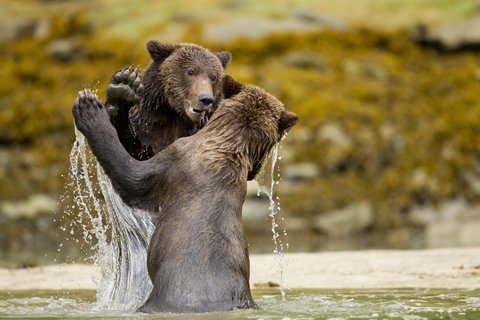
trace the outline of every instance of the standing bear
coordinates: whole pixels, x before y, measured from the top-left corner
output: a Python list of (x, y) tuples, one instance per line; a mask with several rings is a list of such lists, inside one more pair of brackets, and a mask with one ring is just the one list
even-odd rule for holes
[(212, 53), (207, 49), (197, 45), (188, 43), (168, 44), (152, 40), (147, 43), (147, 48), (152, 60), (142, 77), (135, 71), (130, 68), (125, 69), (115, 74), (107, 88), (107, 98), (106, 102), (112, 122), (118, 133), (120, 140), (128, 152), (136, 159), (145, 160), (151, 157), (179, 138), (193, 134), (199, 130), (213, 113), (223, 98), (223, 84), (224, 70), (231, 59), (231, 54), (227, 52)]
[[(106, 105), (112, 122), (122, 144), (131, 156), (139, 160), (147, 160), (179, 138), (196, 133), (208, 120), (226, 95), (230, 95), (229, 88), (224, 81), (224, 71), (231, 59), (230, 52), (212, 52), (198, 45), (185, 43), (167, 44), (152, 40), (147, 43), (147, 49), (152, 59), (150, 64), (141, 77), (135, 69), (127, 68), (114, 75), (107, 88), (107, 98)], [(108, 286), (108, 303), (127, 308), (134, 307), (143, 301), (142, 295), (151, 285), (147, 276), (146, 263), (139, 262), (147, 259), (147, 248), (156, 219), (135, 208), (130, 208), (119, 200), (117, 195), (111, 192), (112, 187), (107, 179), (106, 188), (102, 190), (105, 199), (114, 198), (110, 201), (111, 213), (117, 223), (110, 225), (116, 233), (126, 235), (127, 241), (118, 241), (119, 255), (112, 265), (116, 267), (115, 273), (118, 277), (113, 286)], [(260, 160), (248, 174), (248, 179), (253, 179), (261, 166)], [(139, 301), (132, 301), (131, 296), (139, 297)], [(139, 263), (131, 264), (132, 259), (136, 259)], [(131, 244), (132, 251), (125, 243)]]
[(224, 100), (202, 130), (195, 135), (179, 139), (146, 161), (139, 161), (130, 156), (121, 145), (115, 129), (111, 123), (105, 107), (91, 92), (81, 92), (72, 108), (77, 128), (85, 135), (93, 152), (118, 193), (128, 205), (155, 213), (156, 226), (148, 251), (148, 273), (154, 286), (147, 300), (139, 310), (143, 312), (205, 312), (257, 307), (251, 296), (249, 284), (249, 266), (248, 249), (241, 219), (242, 206), (246, 197), (247, 174), (298, 120), (297, 116), (287, 110), (281, 102), (258, 87), (241, 84), (227, 76), (224, 83), (233, 96)]
[[(212, 52), (198, 45), (189, 43), (169, 44), (152, 40), (147, 43), (147, 49), (151, 57), (152, 61), (141, 78), (136, 69), (129, 68), (123, 69), (114, 75), (107, 88), (107, 98), (105, 103), (109, 112), (111, 120), (118, 133), (121, 143), (132, 156), (140, 161), (148, 159), (179, 138), (194, 134), (204, 126), (222, 100), (232, 95), (230, 87), (225, 83), (224, 71), (231, 59), (231, 55), (228, 51)], [(253, 180), (263, 164), (258, 162), (248, 174), (248, 180)]]

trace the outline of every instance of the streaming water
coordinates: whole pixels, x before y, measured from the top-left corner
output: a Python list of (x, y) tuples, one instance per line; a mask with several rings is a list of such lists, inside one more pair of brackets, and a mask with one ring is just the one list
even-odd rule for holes
[[(282, 235), (278, 230), (279, 226), (279, 218), (283, 221), (283, 217), (280, 216), (281, 210), (279, 197), (275, 195), (275, 189), (279, 182), (280, 176), (278, 164), (278, 160), (281, 160), (281, 156), (279, 156), (279, 149), (281, 149), (281, 144), (277, 143), (272, 149), (265, 160), (262, 169), (255, 179), (256, 179), (258, 186), (258, 191), (257, 196), (263, 193), (268, 197), (270, 202), (269, 209), (270, 211), (272, 238), (274, 245), (273, 254), (274, 252), (278, 265), (278, 275), (280, 283), (280, 289), (282, 301), (286, 301), (286, 288), (284, 280), (284, 266), (285, 262), (284, 255), (284, 246), (281, 235), (285, 236), (288, 234), (284, 228)], [(286, 137), (286, 133), (282, 138), (282, 140)], [(286, 243), (286, 247), (288, 248), (288, 243)]]
[(147, 270), (147, 247), (154, 228), (150, 215), (140, 210), (133, 209), (125, 205), (113, 188), (111, 183), (87, 147), (84, 136), (75, 127), (75, 140), (70, 155), (70, 178), (73, 182), (74, 203), (79, 207), (80, 216), (74, 222), (83, 228), (83, 237), (92, 247), (94, 254), (94, 261), (100, 272), (100, 280), (98, 278), (97, 305), (102, 308), (117, 310), (123, 310), (136, 309), (145, 301), (152, 287)]

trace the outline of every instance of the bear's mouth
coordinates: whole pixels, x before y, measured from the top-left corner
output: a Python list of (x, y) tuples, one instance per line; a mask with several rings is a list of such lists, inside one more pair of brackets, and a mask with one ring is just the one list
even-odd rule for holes
[(197, 122), (201, 120), (205, 115), (206, 111), (193, 108), (194, 107), (190, 106), (187, 109), (187, 114), (192, 121)]
[(195, 106), (190, 100), (186, 99), (185, 101), (184, 99), (184, 109), (187, 116), (193, 123), (197, 123), (204, 118), (206, 114), (206, 110), (204, 109), (200, 106)]

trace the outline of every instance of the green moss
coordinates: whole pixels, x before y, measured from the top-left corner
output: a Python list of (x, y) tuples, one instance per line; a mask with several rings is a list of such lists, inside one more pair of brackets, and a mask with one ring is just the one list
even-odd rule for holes
[[(293, 145), (296, 161), (316, 162), (324, 172), (332, 173), (318, 180), (336, 190), (333, 181), (345, 176), (345, 184), (354, 189), (356, 185), (371, 186), (357, 192), (355, 198), (367, 198), (373, 201), (377, 217), (376, 222), (380, 228), (405, 224), (399, 213), (426, 202), (436, 202), (459, 195), (474, 194), (464, 179), (464, 172), (475, 169), (480, 152), (479, 144), (475, 143), (479, 133), (479, 103), (475, 96), (479, 85), (474, 75), (477, 66), (473, 56), (468, 54), (440, 55), (428, 49), (421, 49), (407, 39), (405, 32), (385, 33), (368, 30), (359, 30), (345, 33), (324, 32), (306, 35), (281, 35), (259, 40), (235, 42), (227, 46), (235, 56), (241, 55), (241, 63), (252, 64), (257, 75), (252, 78), (275, 94), (300, 115), (301, 125), (314, 132), (327, 123), (338, 123), (352, 141), (352, 152), (345, 154), (346, 171), (332, 172), (330, 164), (325, 160), (331, 146), (316, 140), (304, 145)], [(295, 69), (279, 62), (289, 52), (306, 50), (320, 53), (331, 66), (325, 71)], [(322, 196), (322, 201), (316, 201), (314, 196), (321, 193), (318, 188), (307, 184), (300, 187), (299, 195), (289, 195), (293, 200), (284, 206), (297, 212), (313, 210), (320, 214), (325, 208), (320, 202), (330, 202)], [(351, 192), (332, 195), (325, 191), (326, 197), (341, 198), (333, 202), (338, 207), (351, 200)], [(425, 181), (413, 182), (415, 174), (419, 170), (426, 172)], [(392, 139), (381, 136), (386, 124), (394, 131)], [(478, 201), (477, 195), (470, 200)]]
[[(230, 50), (234, 56), (227, 72), (241, 81), (260, 85), (277, 96), (301, 117), (299, 126), (311, 132), (312, 138), (306, 143), (295, 142), (295, 128), (286, 142), (294, 152), (292, 161), (315, 162), (323, 174), (319, 179), (299, 184), (282, 197), (283, 209), (298, 215), (314, 215), (364, 199), (370, 199), (375, 210), (375, 228), (382, 229), (408, 224), (400, 213), (422, 203), (437, 202), (466, 193), (471, 201), (478, 201), (480, 197), (469, 186), (465, 179), (465, 171), (476, 169), (480, 153), (480, 144), (476, 143), (480, 133), (480, 103), (478, 99), (479, 84), (475, 77), (478, 64), (476, 55), (465, 53), (443, 55), (417, 46), (409, 40), (405, 31), (385, 32), (363, 29), (340, 32), (328, 31), (306, 34), (279, 34), (256, 40), (240, 39), (221, 45), (208, 42), (201, 38), (202, 24), (194, 21), (186, 31), (184, 40), (201, 43), (215, 51)], [(5, 144), (20, 145), (29, 150), (37, 166), (54, 167), (56, 178), (51, 180), (30, 176), (32, 171), (15, 164), (15, 179), (26, 176), (32, 187), (19, 185), (12, 191), (6, 187), (13, 176), (4, 176), (0, 182), (0, 191), (3, 197), (27, 194), (34, 187), (58, 193), (59, 174), (66, 169), (72, 134), (71, 107), (79, 90), (86, 87), (98, 88), (101, 98), (112, 73), (129, 64), (145, 66), (149, 59), (144, 42), (102, 38), (100, 31), (90, 33), (80, 13), (74, 20), (56, 18), (52, 35), (47, 40), (24, 39), (13, 43), (0, 45), (2, 67), (0, 81), (0, 135)], [(59, 62), (48, 55), (46, 48), (50, 41), (67, 37), (84, 48), (86, 57), (70, 63)], [(336, 145), (321, 140), (318, 133), (327, 124), (335, 123), (349, 138), (351, 144), (341, 155), (340, 163), (333, 163), (328, 155), (335, 151)], [(325, 64), (324, 68), (311, 69), (286, 63), (288, 55), (295, 52), (316, 52)]]

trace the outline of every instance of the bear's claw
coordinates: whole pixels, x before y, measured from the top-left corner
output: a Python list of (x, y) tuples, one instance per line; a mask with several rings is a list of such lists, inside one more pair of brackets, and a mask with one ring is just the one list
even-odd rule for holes
[(78, 95), (72, 110), (77, 128), (85, 135), (87, 135), (101, 122), (105, 116), (108, 122), (108, 117), (105, 112), (103, 104), (93, 92), (87, 89), (80, 91)]
[(116, 117), (120, 111), (119, 108), (126, 108), (127, 110), (134, 105), (139, 102), (143, 93), (144, 87), (141, 81), (139, 70), (130, 66), (115, 73), (107, 86), (106, 99), (107, 110), (111, 118)]

